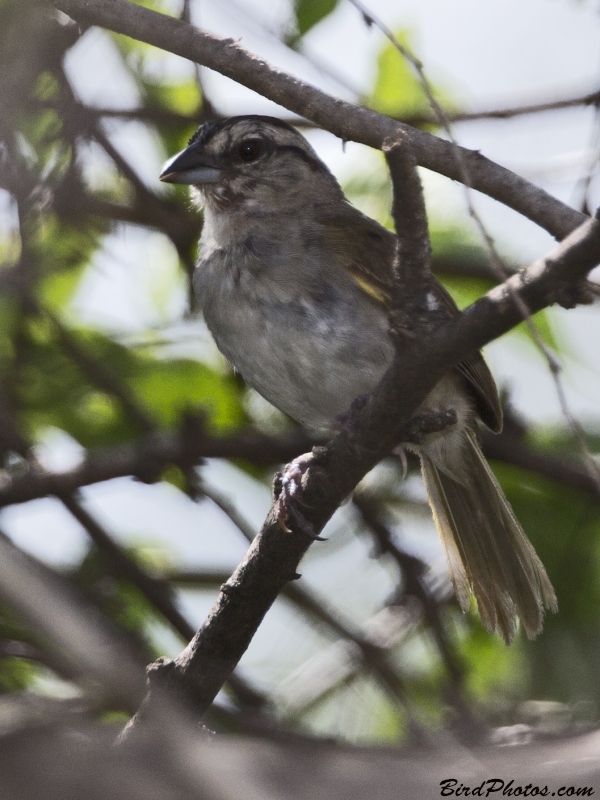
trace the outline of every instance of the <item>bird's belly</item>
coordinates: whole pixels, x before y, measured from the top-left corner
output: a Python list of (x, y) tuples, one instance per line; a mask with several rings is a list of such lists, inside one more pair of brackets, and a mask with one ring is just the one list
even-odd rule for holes
[(321, 309), (299, 300), (263, 303), (238, 297), (209, 303), (204, 310), (207, 323), (219, 348), (238, 370), (247, 382), (276, 407), (303, 423), (324, 428), (348, 408), (355, 397), (372, 392), (391, 360), (394, 349), (388, 335), (386, 313), (368, 304), (365, 308), (337, 303), (330, 309)]

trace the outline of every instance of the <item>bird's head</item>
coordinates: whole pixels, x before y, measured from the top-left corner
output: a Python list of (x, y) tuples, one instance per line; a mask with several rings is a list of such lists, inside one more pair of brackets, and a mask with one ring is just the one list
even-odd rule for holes
[(306, 139), (290, 125), (275, 118), (253, 115), (235, 117), (207, 123), (201, 126), (191, 139), (187, 148), (170, 159), (164, 166), (160, 178), (164, 182), (190, 184), (199, 190), (201, 202), (216, 211), (242, 212), (263, 215), (305, 207), (310, 204), (343, 200), (343, 194), (336, 180), (316, 154)]

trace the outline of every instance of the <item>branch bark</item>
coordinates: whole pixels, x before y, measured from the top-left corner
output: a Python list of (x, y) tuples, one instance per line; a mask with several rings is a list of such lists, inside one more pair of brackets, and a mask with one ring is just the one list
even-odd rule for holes
[[(412, 414), (445, 373), (469, 354), (518, 324), (522, 319), (520, 310), (513, 301), (513, 291), (520, 292), (528, 307), (536, 311), (554, 302), (569, 285), (578, 283), (600, 260), (600, 222), (594, 218), (583, 224), (550, 255), (509, 279), (469, 307), (461, 316), (440, 324), (427, 340), (408, 345), (396, 358), (369, 401), (355, 412), (352, 427), (347, 427), (325, 447), (314, 448), (314, 463), (304, 477), (303, 514), (316, 533), (320, 532), (338, 507), (367, 472), (406, 436)], [(204, 713), (247, 648), (262, 619), (284, 586), (296, 577), (297, 565), (312, 541), (292, 524), (290, 533), (284, 533), (278, 522), (278, 504), (275, 500), (262, 529), (251, 545), (243, 561), (223, 587), (204, 625), (185, 649), (174, 661), (163, 660), (150, 669), (150, 691), (129, 728), (129, 734), (151, 713), (154, 688), (165, 684), (173, 691), (183, 692), (198, 717)]]
[[(528, 217), (559, 238), (571, 234), (553, 254), (504, 282), (457, 318), (439, 323), (425, 339), (406, 343), (369, 402), (354, 415), (353, 422), (326, 447), (316, 449), (314, 462), (304, 479), (304, 517), (317, 534), (356, 484), (399, 441), (408, 438), (411, 415), (438, 381), (454, 365), (522, 320), (522, 311), (513, 300), (517, 294), (532, 312), (563, 298), (600, 260), (600, 222), (590, 219), (571, 233), (586, 218), (536, 187), (478, 154), (401, 124), (376, 112), (337, 100), (279, 71), (247, 52), (236, 43), (198, 30), (188, 24), (122, 0), (57, 0), (58, 7), (82, 23), (100, 25), (180, 55), (219, 72), (298, 113), (342, 138), (382, 148), (386, 140), (405, 136), (419, 164), (458, 180), (468, 171), (470, 186), (486, 193)], [(152, 710), (156, 687), (164, 684), (180, 692), (182, 688), (196, 715), (203, 714), (243, 654), (268, 609), (284, 586), (296, 577), (296, 566), (312, 541), (293, 525), (290, 534), (281, 531), (276, 503), (237, 571), (224, 585), (209, 618), (184, 651), (173, 661), (162, 660), (150, 670), (150, 691), (131, 729)]]
[[(400, 130), (406, 133), (419, 165), (460, 181), (462, 173), (453, 144), (399, 122), (374, 111), (336, 99), (282, 71), (253, 55), (235, 42), (198, 29), (187, 23), (150, 10), (124, 0), (57, 0), (56, 6), (77, 21), (89, 25), (98, 25), (163, 49), (216, 71), (253, 90), (336, 135), (345, 141), (354, 141), (381, 149), (386, 138), (396, 139)], [(461, 148), (462, 157), (467, 167), (472, 187), (496, 199), (527, 217), (548, 231), (558, 239), (562, 239), (584, 221), (585, 215), (571, 208), (529, 182), (472, 150)]]
[(3, 474), (0, 483), (0, 507), (25, 502), (49, 495), (63, 496), (87, 485), (120, 477), (132, 476), (148, 482), (156, 481), (167, 464), (196, 463), (205, 458), (240, 458), (264, 467), (287, 461), (313, 446), (315, 440), (302, 430), (276, 439), (254, 431), (247, 431), (232, 436), (216, 437), (209, 434), (198, 424), (187, 424), (182, 431), (151, 433), (133, 442), (92, 450), (80, 465), (71, 470), (59, 473), (52, 473), (34, 469), (24, 476), (12, 478), (7, 473)]

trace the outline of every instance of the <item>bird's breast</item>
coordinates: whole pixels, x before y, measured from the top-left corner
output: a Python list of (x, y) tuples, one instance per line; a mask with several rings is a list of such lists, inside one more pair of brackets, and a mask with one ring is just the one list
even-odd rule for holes
[(322, 264), (302, 264), (299, 252), (290, 251), (285, 259), (264, 256), (259, 241), (241, 249), (213, 250), (201, 259), (195, 275), (195, 292), (217, 346), (251, 386), (278, 408), (303, 423), (323, 427), (348, 408), (355, 397), (371, 392), (392, 359), (393, 347), (387, 331), (387, 314), (348, 282), (336, 279), (336, 274)]

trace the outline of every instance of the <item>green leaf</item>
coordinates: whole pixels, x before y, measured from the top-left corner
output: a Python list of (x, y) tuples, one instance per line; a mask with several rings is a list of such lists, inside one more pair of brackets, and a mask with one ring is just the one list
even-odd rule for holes
[[(405, 58), (391, 42), (387, 42), (377, 58), (377, 74), (374, 88), (370, 100), (370, 106), (384, 114), (409, 117), (429, 111), (429, 104), (426, 96), (411, 67)], [(410, 33), (406, 30), (400, 30), (395, 34), (399, 41), (410, 48)]]
[[(5, 692), (25, 690), (31, 686), (39, 673), (39, 668), (37, 664), (23, 658), (13, 657), (0, 657), (0, 695)], [(35, 637), (31, 636), (20, 624), (9, 609), (0, 606), (0, 640), (22, 642), (29, 644), (35, 643)]]
[(74, 265), (71, 269), (49, 275), (41, 284), (39, 291), (40, 298), (44, 306), (54, 311), (59, 311), (63, 309), (70, 303), (76, 292), (82, 277), (86, 269), (86, 265), (82, 263)]
[(25, 690), (33, 684), (38, 674), (39, 670), (37, 666), (30, 661), (22, 658), (12, 657), (2, 657), (0, 660), (0, 694), (7, 692), (16, 692)]
[(188, 487), (188, 483), (184, 473), (180, 467), (170, 463), (162, 472), (160, 476), (160, 480), (170, 484), (180, 490), (181, 492), (186, 493)]
[(533, 642), (522, 641), (530, 664), (530, 696), (570, 701), (574, 697), (589, 698), (600, 704), (600, 690), (596, 679), (598, 654), (600, 650), (600, 586), (598, 579), (600, 568), (600, 521), (597, 508), (597, 500), (589, 495), (525, 470), (503, 464), (494, 464), (494, 469), (516, 514), (546, 568), (557, 594), (559, 613), (547, 615), (543, 633)]
[(208, 414), (209, 422), (217, 430), (229, 430), (238, 426), (246, 419), (239, 390), (232, 377), (223, 375), (203, 364), (193, 361), (180, 360), (162, 361), (147, 359), (147, 361), (140, 359), (137, 365), (136, 374), (132, 376), (131, 386), (162, 425), (169, 427), (180, 421), (185, 413), (194, 408), (202, 407)]
[[(69, 433), (85, 447), (116, 443), (131, 438), (140, 432), (128, 417), (118, 396), (112, 396), (93, 380), (93, 368), (86, 370), (70, 356), (66, 355), (51, 325), (42, 318), (33, 318), (29, 323), (19, 344), (20, 354), (15, 390), (24, 423), (32, 435), (45, 427), (56, 427)], [(174, 427), (180, 425), (185, 413), (201, 408), (207, 415), (207, 422), (216, 431), (231, 430), (246, 420), (240, 389), (233, 378), (196, 361), (181, 359), (160, 359), (149, 353), (140, 354), (96, 332), (79, 330), (70, 332), (78, 346), (92, 363), (96, 363), (116, 380), (158, 427)]]
[(504, 693), (508, 688), (512, 692), (516, 690), (523, 692), (525, 683), (522, 677), (526, 665), (519, 639), (508, 649), (499, 636), (492, 636), (486, 631), (477, 615), (470, 612), (467, 618), (463, 617), (461, 621), (466, 623), (467, 633), (460, 647), (461, 654), (467, 664), (466, 675), (466, 689), (469, 695), (482, 704), (492, 696), (499, 692)]
[[(489, 263), (489, 256), (485, 249), (466, 228), (459, 225), (450, 225), (436, 226), (434, 221), (431, 226), (432, 257), (449, 257), (456, 261), (460, 260), (467, 264)], [(478, 278), (443, 275), (441, 281), (461, 310), (477, 300), (495, 285), (495, 281)], [(555, 350), (559, 349), (558, 342), (553, 330), (555, 323), (550, 311), (546, 309), (533, 315), (532, 320), (543, 342)], [(524, 322), (513, 329), (512, 333), (534, 341), (533, 335), (528, 325)]]
[(295, 30), (293, 34), (287, 38), (288, 44), (293, 45), (297, 43), (303, 36), (323, 19), (334, 11), (338, 4), (339, 0), (294, 0), (294, 24)]
[(145, 95), (145, 104), (151, 107), (158, 107), (165, 108), (183, 115), (190, 115), (197, 114), (202, 106), (202, 96), (197, 81), (194, 79), (176, 84), (160, 83), (144, 79), (140, 81)]

